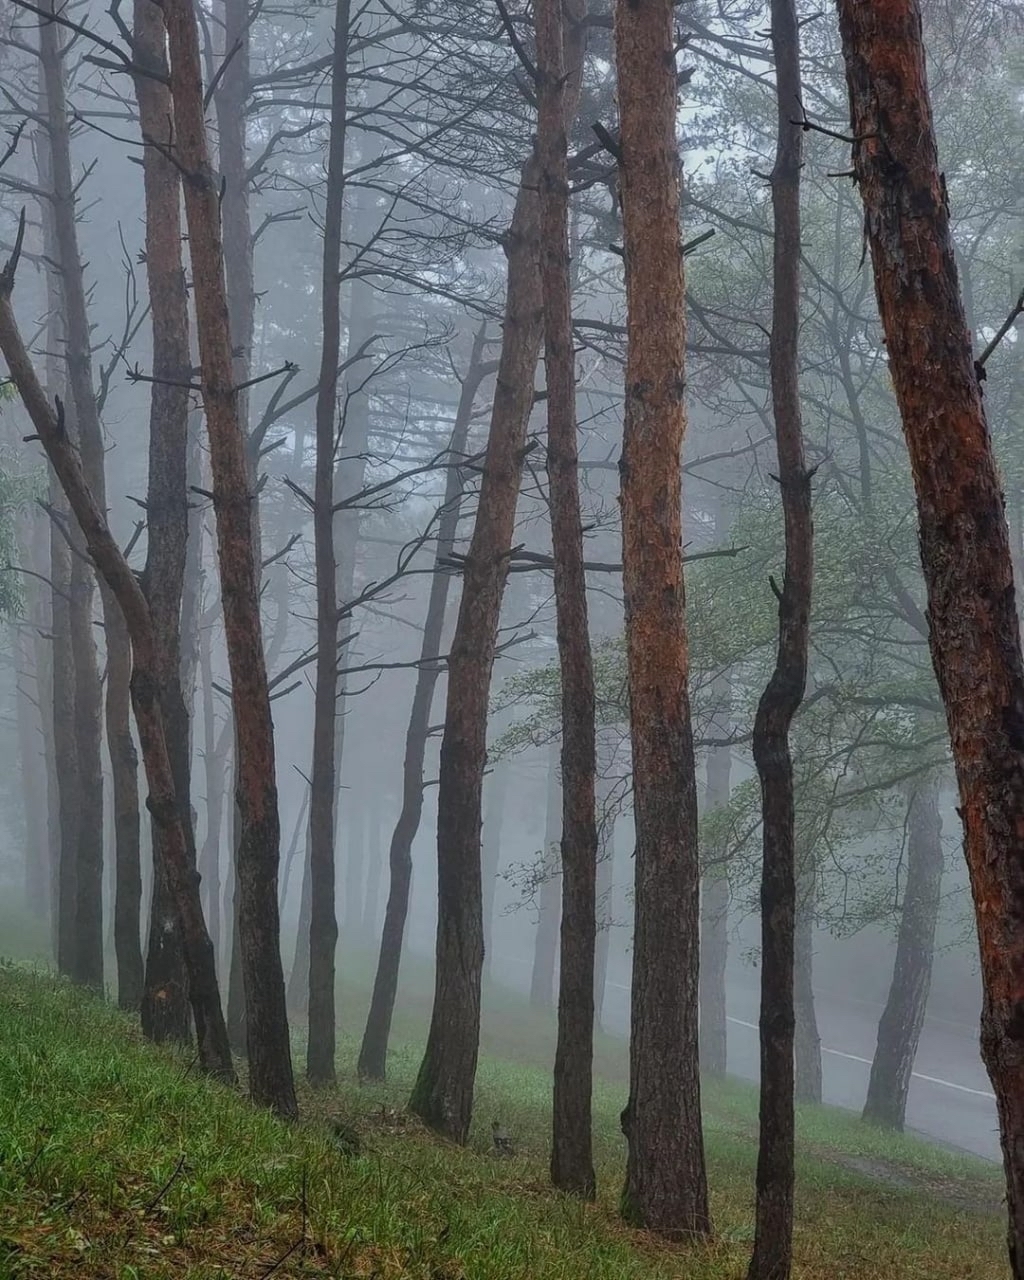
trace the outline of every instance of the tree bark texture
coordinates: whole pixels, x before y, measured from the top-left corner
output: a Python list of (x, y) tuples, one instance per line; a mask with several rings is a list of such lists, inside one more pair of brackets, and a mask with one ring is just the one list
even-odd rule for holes
[[(424, 766), (435, 688), (442, 669), (440, 657), (451, 576), (446, 564), (453, 551), (461, 512), (466, 473), (453, 465), (447, 470), (444, 502), (438, 523), (436, 550), (421, 644), (420, 659), (407, 733), (403, 768), (402, 803), (389, 848), (390, 882), (373, 991), (358, 1061), (358, 1075), (365, 1080), (385, 1080), (386, 1059), (408, 914), (412, 871), (412, 848), (422, 818)], [(466, 453), (475, 397), (486, 372), (483, 362), (486, 328), (482, 324), (474, 339), (469, 367), (463, 380), (448, 450), (451, 462)]]
[(171, 89), (177, 159), (188, 175), (184, 190), (212, 475), (222, 599), (236, 734), (236, 790), (239, 815), (237, 866), (240, 947), (244, 981), (250, 1092), (254, 1100), (290, 1117), (297, 1114), (281, 963), (277, 887), (280, 830), (275, 769), (274, 737), (259, 604), (260, 567), (254, 544), (254, 499), (234, 381), (220, 224), (219, 189), (210, 162), (204, 115), (204, 98), (195, 11), (188, 0), (165, 0), (164, 11), (169, 36)]
[[(524, 165), (506, 242), (507, 282), (501, 353), (476, 519), (463, 571), (463, 591), (449, 658), (445, 727), (441, 745), (438, 799), (438, 912), (434, 1003), (426, 1050), (412, 1094), (410, 1106), (428, 1125), (457, 1142), (465, 1142), (470, 1125), (478, 1050), (483, 949), (481, 873), (481, 808), (489, 693), (523, 463), (526, 433), (534, 397), (534, 383), (543, 331), (543, 305), (540, 272), (539, 163), (535, 152)], [(582, 81), (584, 29), (572, 27), (565, 53), (567, 80), (563, 103), (567, 125), (575, 119)]]
[(995, 1093), (1006, 1176), (1010, 1263), (1013, 1276), (1024, 1276), (1024, 822), (1024, 670), (1004, 503), (957, 278), (945, 182), (940, 171), (927, 80), (919, 5), (913, 0), (868, 5), (842, 0), (838, 6), (854, 137), (854, 168), (864, 203), (865, 225), (890, 366), (916, 490), (920, 552), (928, 594), (929, 643), (950, 730), (982, 968), (982, 1052)]
[(591, 1118), (593, 1055), (597, 831), (595, 808), (596, 740), (594, 678), (590, 645), (579, 485), (569, 233), (569, 195), (567, 123), (563, 100), (566, 92), (563, 27), (582, 23), (586, 12), (585, 0), (536, 0), (534, 8), (538, 79), (538, 156), (540, 168), (541, 260), (548, 428), (547, 455), (557, 638), (561, 679), (562, 782), (560, 978), (553, 1097), (551, 1179), (557, 1188), (592, 1199), (595, 1193)]
[(778, 610), (779, 637), (775, 667), (758, 704), (753, 730), (752, 751), (760, 783), (762, 814), (760, 1065), (759, 1145), (756, 1184), (755, 1239), (747, 1280), (788, 1280), (792, 1267), (793, 1207), (795, 1176), (794, 1048), (795, 1042), (794, 977), (796, 894), (796, 830), (793, 767), (788, 734), (806, 688), (813, 572), (812, 475), (805, 462), (799, 387), (800, 267), (801, 242), (800, 187), (803, 130), (799, 122), (801, 91), (799, 28), (795, 0), (771, 0), (771, 38), (776, 70), (777, 150), (770, 181), (774, 221), (772, 326), (770, 337), (770, 378), (785, 535), (785, 569)]
[(863, 1117), (866, 1121), (901, 1132), (904, 1127), (908, 1093), (929, 996), (944, 863), (938, 777), (932, 776), (919, 781), (909, 796), (907, 815), (907, 865), (893, 974), (886, 1005), (879, 1022), (877, 1043), (872, 1065)]
[(634, 948), (631, 1004), (630, 1093), (627, 1108), (628, 1160), (621, 1208), (628, 1222), (674, 1239), (704, 1236), (710, 1229), (700, 1104), (698, 1029), (699, 901), (696, 782), (688, 685), (688, 656), (681, 544), (681, 451), (686, 422), (683, 400), (685, 369), (685, 295), (679, 227), (680, 165), (676, 136), (675, 7), (672, 0), (616, 0), (615, 28), (621, 139), (620, 175), (627, 310), (626, 400), (621, 475), (624, 588), (636, 831)]
[(110, 532), (104, 514), (90, 490), (77, 449), (65, 429), (60, 411), (55, 412), (39, 383), (16, 323), (11, 303), (17, 259), (16, 253), (0, 275), (0, 346), (11, 375), (82, 531), (91, 557), (123, 612), (133, 648), (132, 702), (141, 742), (149, 787), (148, 807), (161, 831), (167, 855), (167, 865), (182, 922), (189, 972), (189, 985), (201, 1067), (222, 1079), (235, 1079), (221, 1007), (212, 949), (200, 906), (198, 879), (189, 858), (177, 804), (156, 675), (157, 643), (149, 609), (139, 583)]
[(982, 1052), (995, 1093), (1007, 1183), (1009, 1261), (1015, 1278), (1024, 1275), (1024, 823), (1024, 667), (1003, 498), (958, 282), (945, 181), (940, 172), (927, 82), (920, 7), (914, 0), (867, 4), (841, 0), (838, 6), (851, 109), (855, 172), (865, 208), (865, 226), (890, 365), (917, 493), (920, 551), (927, 591), (930, 648), (949, 728), (961, 802), (966, 857), (975, 909), (983, 979)]
[(311, 895), (308, 1006), (307, 1077), (315, 1085), (333, 1084), (335, 1077), (335, 963), (338, 934), (335, 879), (336, 725), (338, 681), (338, 613), (335, 546), (334, 477), (340, 427), (337, 410), (341, 341), (340, 276), (344, 205), (348, 79), (347, 68), (350, 0), (336, 0), (321, 288), (321, 356), (315, 414), (316, 450), (313, 516), (315, 564), (317, 645), (311, 778), (309, 862)]
[[(189, 398), (192, 365), (188, 319), (188, 301), (182, 252), (181, 190), (179, 172), (165, 149), (171, 144), (171, 100), (167, 84), (151, 75), (134, 78), (140, 125), (144, 142), (143, 167), (146, 214), (146, 268), (151, 310), (154, 382), (151, 391), (147, 508), (148, 544), (143, 582), (156, 633), (159, 689), (182, 825), (190, 858), (195, 863), (195, 846), (191, 807), (190, 719), (183, 695), (180, 672), (180, 616), (189, 529), (187, 466)], [(154, 1041), (186, 1041), (190, 1034), (187, 976), (182, 937), (158, 829), (154, 833), (154, 879), (146, 963), (146, 987), (142, 1010), (142, 1030)], [(134, 0), (134, 32), (137, 55), (166, 78), (166, 33), (160, 8), (148, 0)]]

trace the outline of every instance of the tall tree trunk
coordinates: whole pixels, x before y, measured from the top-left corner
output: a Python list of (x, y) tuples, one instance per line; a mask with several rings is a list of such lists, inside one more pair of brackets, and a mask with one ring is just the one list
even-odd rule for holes
[(944, 864), (938, 776), (921, 779), (908, 796), (907, 825), (908, 858), (894, 969), (886, 1005), (881, 1018), (863, 1115), (864, 1120), (898, 1131), (903, 1131), (910, 1083), (929, 997)]
[(205, 886), (206, 908), (215, 954), (219, 959), (223, 955), (222, 922), (224, 908), (221, 881), (221, 856), (225, 803), (228, 790), (225, 784), (230, 766), (227, 756), (230, 746), (230, 720), (224, 724), (219, 735), (216, 731), (210, 627), (204, 627), (200, 633), (200, 668), (202, 697), (206, 824), (199, 864), (201, 883)]
[(321, 357), (316, 405), (316, 453), (313, 510), (315, 560), (317, 645), (310, 803), (309, 856), (311, 903), (310, 924), (307, 1077), (315, 1086), (335, 1081), (335, 962), (338, 936), (335, 877), (336, 724), (338, 681), (338, 612), (335, 545), (334, 478), (339, 434), (337, 399), (341, 344), (340, 277), (345, 181), (348, 74), (347, 70), (350, 0), (336, 0), (332, 65), (332, 84), (321, 288)]
[[(39, 625), (34, 599), (37, 593), (34, 585), (26, 593), (26, 616), (14, 629), (14, 643), (16, 684), (15, 695), (21, 796), (25, 828), (24, 853), (24, 905), (35, 921), (47, 922), (49, 907), (49, 867), (46, 815), (44, 739), (41, 714), (49, 702), (44, 672), (39, 669), (28, 628)], [(22, 542), (22, 564), (30, 563), (30, 556), (23, 554), (28, 550), (26, 537)], [(35, 689), (35, 696), (30, 695), (29, 688)]]
[(366, 832), (366, 895), (360, 923), (359, 935), (362, 939), (371, 940), (377, 936), (379, 911), (379, 899), (382, 876), (381, 835), (381, 820), (379, 798), (375, 798), (367, 813)]
[[(386, 1058), (408, 913), (412, 871), (412, 847), (420, 825), (423, 805), (423, 772), (435, 688), (443, 667), (439, 661), (451, 575), (445, 566), (455, 546), (466, 476), (461, 467), (448, 467), (443, 507), (438, 524), (436, 551), (421, 645), (420, 658), (407, 732), (403, 771), (402, 803), (389, 850), (390, 883), (372, 997), (358, 1060), (359, 1078), (366, 1080), (384, 1080), (386, 1073)], [(451, 462), (466, 454), (475, 396), (486, 373), (483, 359), (486, 331), (482, 324), (474, 339), (469, 367), (463, 381), (448, 449)]]
[(605, 729), (599, 729), (597, 738), (598, 768), (596, 809), (598, 821), (598, 849), (596, 875), (595, 907), (597, 930), (595, 942), (594, 1004), (596, 1022), (600, 1027), (606, 994), (614, 913), (615, 844), (616, 812), (614, 797), (615, 781), (613, 774), (616, 752), (615, 738)]
[(280, 831), (275, 770), (274, 736), (259, 605), (260, 567), (254, 544), (252, 488), (246, 454), (246, 441), (235, 392), (219, 214), (219, 185), (211, 168), (205, 126), (202, 77), (194, 8), (187, 0), (164, 0), (170, 52), (170, 76), (177, 160), (190, 175), (184, 189), (212, 475), (222, 596), (235, 725), (239, 837), (237, 863), (241, 957), (244, 979), (250, 1094), (287, 1117), (297, 1115), (281, 964), (277, 888)]
[[(344, 442), (337, 461), (334, 489), (336, 503), (347, 503), (335, 518), (336, 599), (338, 610), (336, 652), (343, 661), (354, 630), (349, 604), (354, 594), (362, 511), (351, 499), (364, 488), (370, 428), (369, 398), (366, 388), (368, 373), (356, 363), (340, 396), (344, 404), (342, 431)], [(310, 936), (313, 900), (311, 867), (308, 858), (304, 867), (300, 913), (295, 956), (288, 993), (289, 1006), (296, 1011), (307, 1007)], [(368, 282), (358, 275), (350, 290), (346, 363), (367, 347), (373, 334), (373, 292)], [(335, 791), (341, 790), (346, 722), (343, 681), (336, 700), (334, 755)], [(362, 917), (357, 909), (349, 916), (347, 886), (343, 893), (345, 937), (357, 937)], [(369, 199), (364, 190), (353, 224), (358, 229), (364, 228), (370, 211), (362, 205)], [(347, 860), (348, 868), (362, 865), (351, 854)], [(340, 811), (340, 797), (334, 796), (335, 811)]]
[[(70, 977), (74, 964), (78, 819), (80, 790), (75, 716), (76, 694), (75, 653), (72, 641), (71, 550), (63, 529), (69, 524), (68, 504), (52, 467), (47, 481), (50, 510), (48, 551), (50, 586), (50, 617), (52, 638), (50, 719), (54, 746), (52, 763), (55, 805), (51, 810), (51, 855), (53, 862), (53, 950), (59, 972)], [(63, 300), (53, 201), (45, 196), (38, 202), (45, 260), (46, 310), (46, 387), (51, 399), (66, 397), (67, 368), (59, 353), (65, 342)], [(40, 73), (38, 103), (40, 127), (34, 139), (34, 154), (39, 188), (43, 192), (53, 191), (53, 174), (49, 133), (46, 126), (47, 104), (45, 77)]]
[[(66, 108), (64, 63), (58, 24), (44, 20), (40, 24), (40, 57), (45, 86), (55, 240), (60, 268), (68, 383), (74, 422), (87, 481), (102, 511), (105, 507), (104, 445), (92, 375), (91, 337), (76, 223), (76, 199), (71, 160), (69, 122)], [(75, 956), (73, 977), (97, 988), (103, 987), (103, 917), (102, 884), (104, 843), (102, 762), (103, 711), (101, 686), (92, 631), (93, 571), (83, 556), (74, 554), (71, 567), (72, 641), (75, 651), (75, 714), (80, 790), (76, 825), (78, 844), (76, 865)], [(117, 606), (104, 594), (104, 618), (108, 655), (113, 649), (115, 671), (120, 674), (130, 667), (130, 658), (117, 648), (124, 643), (124, 631), (115, 616)], [(126, 850), (118, 853), (118, 868), (126, 865), (132, 855)], [(141, 969), (141, 959), (136, 956), (135, 978)], [(112, 759), (117, 756), (117, 745), (112, 743)], [(136, 951), (140, 948), (136, 921)], [(137, 844), (133, 856), (138, 863)]]
[(106, 719), (108, 748), (111, 765), (115, 861), (114, 934), (119, 1008), (136, 1012), (141, 1006), (144, 987), (144, 970), (141, 940), (142, 887), (141, 870), (141, 827), (138, 779), (138, 757), (131, 728), (131, 652), (127, 628), (119, 608), (113, 603), (106, 611), (107, 623)]
[(176, 796), (158, 690), (156, 634), (146, 599), (135, 576), (109, 530), (104, 513), (91, 492), (76, 446), (66, 431), (59, 409), (55, 412), (40, 385), (18, 329), (11, 304), (18, 254), (17, 248), (0, 275), (0, 346), (13, 380), (69, 502), (92, 558), (121, 610), (130, 634), (133, 653), (132, 702), (141, 742), (149, 787), (148, 805), (160, 829), (184, 935), (189, 972), (189, 987), (202, 1069), (230, 1081), (234, 1074), (219, 998), (212, 949), (201, 910), (198, 879), (189, 859)]
[[(508, 266), (501, 355), (474, 530), (463, 570), (463, 591), (450, 656), (444, 733), (441, 744), (438, 801), (438, 910), (434, 1000), (426, 1050), (412, 1094), (410, 1106), (433, 1129), (462, 1144), (470, 1126), (478, 1051), (483, 943), (480, 834), (489, 692), (523, 464), (527, 428), (534, 397), (534, 383), (544, 325), (540, 262), (539, 162), (535, 152), (524, 165), (510, 228), (504, 242)], [(585, 33), (582, 24), (570, 28), (565, 55), (567, 81), (563, 104), (567, 124), (575, 118), (580, 94)]]
[(817, 1026), (813, 980), (813, 961), (817, 892), (817, 881), (812, 850), (803, 849), (797, 867), (794, 950), (795, 1075), (795, 1096), (798, 1102), (818, 1104), (822, 1102), (822, 1073), (821, 1042)]
[[(705, 868), (702, 880), (699, 994), (700, 998), (700, 1059), (702, 1072), (709, 1076), (724, 1077), (727, 1067), (726, 975), (728, 956), (728, 915), (730, 896), (728, 868), (719, 861)], [(706, 809), (709, 814), (729, 802), (731, 781), (731, 749), (726, 745), (709, 749), (706, 767)], [(722, 714), (718, 724), (723, 736), (728, 734), (731, 711), (731, 680), (728, 672), (717, 677), (712, 684), (712, 699)]]
[(593, 1007), (597, 836), (595, 808), (596, 740), (594, 679), (590, 645), (579, 487), (569, 239), (569, 196), (563, 23), (581, 25), (586, 13), (585, 0), (537, 0), (534, 7), (538, 72), (538, 155), (540, 167), (541, 269), (544, 314), (548, 433), (547, 463), (561, 691), (563, 809), (561, 838), (562, 902), (558, 1026), (554, 1071), (551, 1179), (556, 1187), (591, 1199), (595, 1193), (591, 1118), (594, 1011)]
[(506, 762), (498, 762), (492, 772), (489, 785), (486, 789), (486, 804), (482, 827), (482, 877), (484, 954), (485, 974), (490, 978), (493, 959), (494, 918), (497, 882), (501, 867), (503, 825), (505, 821), (510, 767)]
[(547, 770), (547, 790), (544, 838), (539, 867), (539, 878), (536, 888), (538, 917), (535, 934), (529, 1005), (538, 1010), (549, 1010), (555, 1007), (555, 976), (559, 950), (559, 924), (562, 883), (559, 853), (560, 815), (562, 807), (562, 790), (556, 747), (553, 743), (548, 751)]
[(792, 1267), (793, 1205), (795, 1175), (794, 1041), (795, 1037), (794, 978), (796, 892), (796, 833), (793, 766), (788, 734), (806, 689), (813, 571), (811, 476), (805, 461), (799, 389), (800, 265), (801, 244), (800, 183), (803, 131), (798, 119), (801, 94), (799, 30), (795, 0), (771, 0), (771, 38), (776, 70), (777, 150), (770, 180), (774, 220), (772, 327), (770, 337), (770, 377), (785, 534), (785, 569), (778, 611), (779, 638), (775, 668), (760, 700), (754, 722), (752, 749), (761, 789), (762, 818), (760, 1068), (760, 1113), (754, 1244), (747, 1280), (788, 1280)]
[(626, 1114), (628, 1157), (622, 1208), (627, 1221), (675, 1239), (706, 1235), (710, 1229), (700, 1105), (698, 1030), (699, 905), (696, 782), (688, 685), (688, 659), (681, 543), (681, 452), (686, 420), (683, 398), (685, 371), (685, 293), (679, 229), (680, 163), (676, 139), (677, 89), (673, 0), (617, 0), (615, 26), (621, 135), (620, 168), (627, 309), (627, 353), (624, 440), (620, 465), (626, 634), (637, 843), (630, 1055), (630, 1093)]
[[(192, 365), (188, 319), (188, 301), (182, 252), (181, 192), (179, 171), (165, 149), (170, 141), (171, 99), (166, 83), (150, 75), (134, 78), (141, 133), (147, 144), (143, 157), (146, 216), (146, 269), (151, 307), (154, 381), (151, 392), (147, 511), (148, 549), (143, 580), (157, 638), (159, 691), (184, 835), (190, 861), (195, 864), (195, 847), (191, 808), (190, 720), (181, 689), (180, 616), (189, 529), (187, 474), (189, 391)], [(187, 976), (181, 925), (176, 912), (159, 831), (154, 831), (154, 881), (151, 905), (142, 1024), (145, 1034), (155, 1041), (186, 1041), (190, 1034)], [(134, 39), (141, 58), (167, 76), (166, 34), (161, 10), (149, 0), (134, 0)]]
[(940, 173), (927, 83), (919, 4), (912, 0), (867, 4), (841, 0), (838, 7), (850, 97), (855, 171), (865, 208), (865, 223), (892, 377), (910, 455), (917, 497), (921, 557), (927, 589), (930, 646), (951, 736), (980, 949), (983, 986), (982, 1051), (996, 1098), (1007, 1183), (1010, 1264), (1014, 1277), (1024, 1276), (1024, 993), (1024, 824), (1024, 667), (1003, 498), (958, 283), (945, 181)]

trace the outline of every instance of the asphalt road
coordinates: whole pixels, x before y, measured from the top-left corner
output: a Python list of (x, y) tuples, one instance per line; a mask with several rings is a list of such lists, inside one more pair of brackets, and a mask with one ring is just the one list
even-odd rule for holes
[[(931, 1139), (995, 1161), (1000, 1157), (994, 1098), (980, 1056), (977, 1027), (932, 1015), (925, 1021), (910, 1090), (907, 1113), (907, 1127)], [(878, 1003), (816, 990), (816, 1006), (823, 1057), (823, 1098), (826, 1103), (859, 1112), (864, 1104), (881, 1007)], [(727, 991), (728, 1041), (728, 1067), (730, 1074), (756, 1082), (758, 1075), (757, 1009), (759, 999), (755, 973), (732, 978)], [(625, 1035), (628, 1029), (629, 992), (628, 973), (618, 969), (609, 975), (603, 1020), (606, 1031)], [(529, 964), (502, 956), (502, 974), (510, 986), (528, 989)]]

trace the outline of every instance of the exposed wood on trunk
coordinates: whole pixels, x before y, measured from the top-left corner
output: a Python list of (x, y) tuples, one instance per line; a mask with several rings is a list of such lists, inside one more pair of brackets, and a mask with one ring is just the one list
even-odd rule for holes
[(686, 421), (683, 399), (685, 372), (685, 295), (679, 227), (680, 163), (676, 138), (675, 6), (672, 0), (616, 0), (615, 27), (621, 143), (620, 177), (627, 309), (626, 399), (621, 474), (624, 588), (636, 831), (634, 952), (631, 1002), (630, 1093), (626, 1111), (628, 1158), (622, 1208), (627, 1221), (675, 1239), (703, 1236), (710, 1230), (701, 1118), (698, 1043), (699, 880), (695, 765), (688, 688), (688, 656), (681, 544), (681, 453)]
[[(443, 667), (436, 661), (440, 655), (451, 576), (443, 567), (454, 547), (461, 511), (466, 475), (460, 468), (452, 466), (447, 470), (444, 503), (438, 525), (436, 551), (420, 651), (420, 659), (406, 739), (401, 810), (392, 835), (389, 856), (390, 882), (373, 992), (358, 1061), (360, 1079), (384, 1080), (386, 1072), (386, 1058), (408, 913), (412, 870), (412, 846), (420, 826), (423, 804), (424, 764), (435, 688)], [(466, 453), (475, 396), (486, 373), (483, 361), (486, 328), (482, 324), (474, 339), (469, 367), (463, 381), (448, 450), (452, 460)]]
[(877, 1044), (872, 1063), (863, 1119), (897, 1131), (903, 1131), (910, 1083), (929, 998), (944, 865), (938, 776), (931, 776), (919, 781), (908, 796), (906, 845), (907, 860), (894, 969), (886, 1005), (879, 1022)]
[(793, 1208), (795, 1173), (794, 1045), (795, 1041), (794, 978), (797, 850), (793, 766), (788, 734), (806, 689), (813, 571), (813, 534), (811, 510), (811, 474), (805, 461), (799, 387), (800, 267), (801, 246), (800, 177), (802, 162), (800, 43), (795, 0), (771, 0), (771, 39), (776, 69), (777, 149), (770, 181), (774, 221), (772, 326), (770, 337), (770, 379), (785, 535), (785, 569), (778, 607), (778, 645), (775, 667), (759, 702), (754, 722), (752, 748), (760, 784), (762, 815), (760, 1061), (759, 1145), (756, 1184), (755, 1237), (747, 1280), (788, 1280), (792, 1266)]
[(335, 879), (336, 727), (338, 679), (338, 610), (334, 532), (334, 477), (339, 435), (337, 404), (341, 339), (340, 278), (345, 182), (350, 0), (336, 0), (331, 73), (331, 99), (321, 279), (321, 354), (315, 416), (316, 453), (313, 514), (316, 593), (316, 659), (309, 827), (309, 857), (311, 898), (308, 997), (307, 1076), (312, 1084), (332, 1084), (335, 1079), (335, 962), (338, 934)]
[(259, 565), (254, 546), (253, 494), (234, 382), (219, 214), (219, 188), (210, 163), (204, 115), (203, 88), (195, 12), (188, 0), (165, 0), (164, 11), (169, 37), (171, 86), (177, 159), (187, 175), (184, 189), (211, 464), (222, 599), (236, 733), (236, 790), (239, 826), (237, 858), (239, 935), (244, 982), (250, 1091), (254, 1099), (289, 1117), (297, 1113), (281, 966), (277, 888), (280, 831), (275, 770), (274, 737), (259, 604)]
[[(478, 1050), (483, 942), (480, 838), (489, 690), (510, 553), (543, 325), (542, 291), (539, 270), (539, 163), (533, 153), (523, 168), (510, 228), (504, 240), (507, 274), (502, 346), (476, 519), (463, 574), (463, 591), (449, 658), (445, 727), (441, 745), (438, 798), (438, 912), (434, 1001), (428, 1041), (409, 1105), (428, 1125), (457, 1142), (465, 1142), (470, 1124)], [(564, 59), (568, 77), (563, 101), (567, 122), (575, 119), (582, 79), (583, 27), (571, 29)]]
[[(191, 367), (187, 295), (183, 260), (180, 176), (166, 149), (170, 139), (171, 101), (167, 85), (150, 75), (134, 77), (141, 132), (147, 142), (143, 157), (146, 216), (146, 271), (151, 303), (154, 381), (151, 391), (147, 510), (148, 542), (143, 582), (156, 634), (159, 689), (182, 824), (191, 861), (196, 860), (191, 807), (190, 720), (181, 689), (180, 614), (188, 536), (187, 444)], [(142, 1011), (143, 1031), (154, 1040), (187, 1040), (190, 1034), (186, 967), (180, 924), (177, 920), (159, 831), (154, 831), (154, 880), (146, 964), (146, 991)], [(166, 36), (161, 10), (149, 0), (134, 0), (134, 36), (138, 57), (167, 75)]]
[(200, 906), (198, 879), (189, 857), (174, 790), (174, 781), (158, 692), (157, 667), (157, 642), (149, 609), (139, 583), (110, 532), (104, 514), (90, 490), (77, 449), (39, 383), (16, 323), (11, 303), (17, 257), (13, 257), (0, 276), (0, 351), (83, 533), (91, 557), (121, 609), (130, 633), (133, 653), (132, 700), (149, 786), (148, 808), (161, 828), (167, 864), (183, 929), (200, 1062), (204, 1070), (230, 1081), (235, 1078), (223, 1019), (211, 945)]

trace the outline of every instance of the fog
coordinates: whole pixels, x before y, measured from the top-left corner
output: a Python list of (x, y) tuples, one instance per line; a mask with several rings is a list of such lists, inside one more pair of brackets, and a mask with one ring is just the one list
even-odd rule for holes
[[(437, 934), (438, 784), (450, 654), (494, 403), (513, 203), (535, 130), (532, 96), (499, 16), (484, 5), (353, 5), (341, 254), (341, 375), (336, 378), (335, 543), (340, 621), (335, 853), (339, 947), (339, 1028), (361, 1036), (391, 883), (388, 853), (403, 804), (410, 711), (423, 668), (441, 671), (430, 709), (401, 976), (429, 986)], [(976, 941), (945, 722), (928, 652), (913, 489), (862, 239), (862, 207), (847, 179), (846, 96), (835, 24), (810, 20), (804, 29), (808, 108), (824, 129), (806, 133), (800, 383), (813, 492), (816, 567), (807, 696), (792, 730), (797, 810), (797, 1044), (820, 1037), (823, 1100), (861, 1111), (908, 896), (914, 799), (929, 791), (941, 821), (941, 889), (924, 961), (932, 975), (905, 1122), (934, 1140), (999, 1158), (994, 1104), (976, 1042), (981, 1000)], [(688, 318), (683, 520), (705, 941), (723, 965), (728, 1072), (757, 1078), (760, 808), (750, 744), (754, 711), (775, 657), (777, 598), (784, 548), (769, 388), (773, 83), (759, 4), (681, 5), (683, 213)], [(244, 426), (255, 452), (263, 638), (271, 689), (280, 825), (280, 953), (294, 1025), (303, 1027), (309, 920), (301, 908), (308, 859), (317, 603), (312, 499), (315, 459), (333, 7), (295, 2), (257, 10), (245, 27), (245, 190), (222, 189), (227, 250), (238, 231), (227, 210), (235, 199), (254, 253), (251, 297), (231, 304), (252, 314)], [(621, 207), (613, 168), (592, 127), (614, 119), (613, 71), (608, 23), (594, 22), (569, 148), (576, 397), (590, 636), (595, 659), (598, 742), (598, 1021), (626, 1046), (633, 953), (634, 826), (618, 501), (625, 347)], [(561, 820), (559, 684), (542, 363), (528, 433), (493, 672), (482, 812), (484, 995), (505, 987), (555, 1015)], [(130, 80), (101, 42), (124, 43), (104, 3), (87, 0), (62, 31), (79, 242), (102, 419), (110, 526), (136, 572), (145, 565), (152, 352), (141, 141)], [(13, 394), (1, 403), (3, 664), (0, 670), (0, 929), (33, 922), (32, 953), (54, 957), (60, 782), (53, 760), (51, 534), (46, 463), (25, 408)], [(937, 125), (970, 324), (978, 348), (997, 332), (1021, 287), (1019, 62), (995, 6), (930, 2), (924, 6)], [(191, 731), (191, 803), (204, 904), (225, 999), (231, 967), (235, 779), (229, 665), (220, 599), (210, 467), (197, 355), (189, 408), (190, 557), (187, 588), (199, 602), (183, 640)], [(0, 171), (0, 247), (11, 253), (23, 207), (27, 225), (13, 304), (35, 361), (60, 391), (64, 349), (47, 300), (48, 237), (40, 163), (38, 20), (31, 8), (9, 4), (0, 20), (0, 67), (11, 148)], [(1019, 318), (986, 366), (985, 400), (1002, 469), (1017, 568), (1022, 554)], [(114, 797), (104, 743), (103, 983), (116, 999)], [(423, 623), (435, 574), (450, 580), (439, 653), (423, 657)], [(465, 487), (453, 548), (435, 564), (446, 483), (454, 467)], [(207, 75), (225, 59), (224, 4), (202, 4)], [(143, 812), (141, 947), (146, 956), (153, 882), (153, 833)], [(465, 378), (478, 378), (464, 452), (447, 453)], [(215, 150), (227, 125), (215, 102), (233, 80), (223, 75), (207, 120)], [(709, 884), (726, 882), (727, 915), (709, 916)], [(91, 611), (101, 673), (107, 650), (98, 596)], [(512, 28), (532, 41), (524, 6), (512, 6)], [(470, 368), (482, 324), (485, 370)]]

